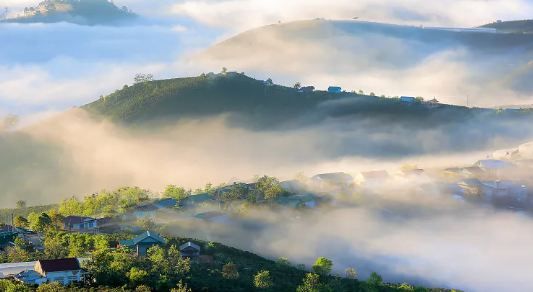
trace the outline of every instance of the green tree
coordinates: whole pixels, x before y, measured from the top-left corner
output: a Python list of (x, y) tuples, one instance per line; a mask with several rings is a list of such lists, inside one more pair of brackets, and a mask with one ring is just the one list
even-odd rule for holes
[(149, 273), (143, 269), (136, 267), (132, 267), (128, 273), (127, 275), (129, 279), (131, 285), (136, 286), (138, 286), (147, 282), (149, 275)]
[(135, 288), (135, 292), (150, 292), (153, 290), (148, 286), (144, 285), (140, 285)]
[(9, 280), (0, 279), (0, 291), (13, 292), (30, 292), (31, 290), (30, 288), (25, 286), (25, 285), (19, 283), (15, 283)]
[(180, 277), (190, 272), (190, 259), (186, 259), (182, 258), (178, 248), (174, 245), (171, 245), (168, 250), (166, 258), (167, 258), (170, 271), (176, 276)]
[(239, 274), (237, 266), (234, 263), (230, 262), (228, 263), (226, 263), (222, 268), (222, 274), (223, 278), (227, 279), (231, 279), (234, 280), (239, 278)]
[(254, 285), (256, 288), (263, 289), (271, 288), (273, 284), (273, 282), (270, 275), (270, 272), (266, 270), (263, 270), (254, 275)]
[(68, 257), (70, 252), (69, 250), (68, 243), (63, 241), (59, 236), (55, 236), (49, 233), (45, 238), (44, 243), (44, 254), (46, 259), (58, 259)]
[(25, 262), (29, 261), (33, 259), (32, 254), (33, 249), (30, 244), (26, 242), (22, 239), (18, 237), (14, 239), (14, 246), (10, 247), (9, 246), (6, 250), (7, 258), (9, 262)]
[(22, 200), (18, 200), (16, 203), (16, 207), (20, 209), (25, 208), (26, 206), (26, 201)]
[(37, 292), (58, 292), (67, 291), (64, 286), (57, 282), (52, 282), (50, 283), (45, 283), (41, 285), (37, 288)]
[(38, 232), (43, 232), (47, 230), (52, 224), (52, 220), (48, 214), (44, 213), (39, 214), (33, 213), (31, 213), (28, 217), (29, 225), (31, 229), (32, 230)]
[(183, 280), (180, 280), (177, 285), (176, 287), (171, 289), (171, 292), (192, 292), (192, 289), (188, 288), (186, 284), (181, 281)]
[(240, 183), (234, 183), (233, 185), (229, 186), (229, 188), (228, 189), (223, 191), (219, 194), (219, 198), (226, 203), (229, 202), (245, 198), (248, 192), (248, 191), (244, 184)]
[(415, 288), (413, 286), (406, 283), (402, 283), (398, 288), (399, 290), (404, 291), (415, 291)]
[(258, 190), (266, 200), (273, 200), (279, 197), (283, 194), (283, 190), (279, 181), (279, 180), (273, 177), (263, 176), (257, 180), (257, 184), (256, 185)]
[(184, 189), (184, 188), (173, 185), (168, 185), (165, 190), (163, 194), (165, 197), (172, 198), (179, 200), (183, 199), (189, 196), (190, 196), (191, 192)]
[(319, 257), (317, 259), (312, 267), (313, 271), (318, 274), (323, 275), (328, 275), (331, 271), (333, 266), (333, 262), (330, 260), (324, 257)]
[(296, 291), (299, 292), (319, 292), (321, 287), (320, 282), (320, 277), (318, 274), (312, 273), (307, 273), (304, 278), (302, 284), (297, 287)]
[(367, 282), (370, 286), (377, 287), (382, 285), (383, 284), (383, 280), (381, 276), (375, 272), (372, 272), (370, 276), (367, 280)]
[(28, 221), (25, 217), (18, 215), (14, 220), (14, 226), (16, 227), (27, 228), (29, 226), (29, 222)]

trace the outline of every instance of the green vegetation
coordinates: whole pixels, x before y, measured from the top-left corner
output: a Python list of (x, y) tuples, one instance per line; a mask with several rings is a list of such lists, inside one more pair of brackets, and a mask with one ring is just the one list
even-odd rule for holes
[(163, 194), (165, 197), (172, 198), (179, 200), (183, 199), (191, 195), (191, 191), (190, 190), (188, 191), (181, 187), (180, 187), (173, 185), (168, 185), (165, 190)]
[[(134, 238), (135, 234), (127, 233), (99, 234), (62, 232), (62, 219), (67, 215), (119, 215), (149, 199), (149, 193), (139, 188), (121, 188), (112, 192), (102, 192), (86, 197), (82, 200), (70, 199), (61, 202), (57, 207), (46, 212), (32, 212), (27, 217), (20, 216), (16, 218), (17, 224), (41, 233), (43, 237), (42, 250), (20, 238), (14, 239), (14, 245), (6, 248), (0, 255), (0, 262), (20, 262), (41, 259), (56, 259), (69, 257), (88, 258), (83, 264), (89, 275), (89, 279), (75, 287), (64, 288), (55, 284), (47, 284), (38, 288), (28, 287), (8, 281), (0, 281), (0, 290), (5, 291), (96, 291), (191, 291), (390, 291), (404, 291), (408, 288), (418, 291), (440, 291), (413, 287), (406, 284), (398, 285), (386, 284), (377, 273), (373, 273), (367, 282), (358, 280), (356, 269), (346, 269), (346, 277), (331, 275), (334, 264), (329, 258), (320, 257), (316, 260), (310, 273), (303, 265), (294, 265), (286, 258), (281, 258), (276, 261), (266, 259), (252, 253), (232, 248), (218, 243), (168, 236), (166, 245), (151, 247), (145, 257), (137, 257), (133, 251), (123, 247), (117, 247), (117, 243), (121, 240)], [(230, 201), (236, 199), (257, 202), (267, 202), (279, 196), (288, 195), (281, 188), (278, 180), (272, 177), (258, 177), (256, 182), (251, 184), (236, 184), (213, 189), (211, 185), (206, 185), (206, 190), (211, 190), (216, 197)], [(177, 247), (191, 240), (200, 246), (202, 258), (195, 260), (183, 259)], [(189, 192), (171, 184), (164, 193), (171, 197), (179, 197), (188, 196)], [(149, 229), (156, 228), (153, 221)]]
[(489, 109), (471, 108), (441, 104), (431, 105), (421, 101), (414, 104), (406, 105), (397, 98), (380, 98), (376, 96), (366, 95), (362, 92), (333, 94), (323, 91), (300, 92), (294, 88), (276, 85), (263, 81), (254, 79), (240, 73), (229, 72), (225, 74), (203, 74), (198, 77), (182, 78), (142, 82), (126, 87), (85, 106), (83, 108), (96, 115), (129, 125), (164, 124), (184, 118), (194, 118), (211, 117), (227, 114), (229, 124), (256, 129), (275, 129), (316, 124), (328, 119), (348, 117), (352, 119), (361, 118), (371, 118), (377, 121), (406, 125), (414, 129), (439, 127), (452, 124), (463, 127), (465, 122), (472, 122), (485, 126), (495, 122), (513, 119), (531, 118), (531, 114), (523, 111), (506, 112), (499, 115)]
[(19, 208), (12, 208), (0, 209), (0, 218), (1, 222), (7, 224), (11, 224), (11, 216), (15, 221), (19, 217), (27, 218), (29, 214), (34, 213), (38, 213), (47, 212), (57, 207), (56, 203), (50, 205), (34, 206)]
[[(124, 289), (129, 292), (141, 286), (147, 291), (232, 291), (252, 291), (256, 290), (271, 291), (405, 291), (397, 285), (383, 284), (380, 275), (374, 274), (368, 282), (328, 275), (328, 273), (309, 273), (300, 266), (293, 266), (286, 260), (275, 262), (250, 253), (216, 243), (193, 240), (201, 246), (203, 256), (212, 259), (207, 261), (183, 259), (177, 247), (192, 239), (182, 238), (170, 238), (165, 246), (155, 246), (149, 249), (146, 257), (137, 257), (130, 250), (123, 248), (113, 248), (119, 239), (132, 238), (129, 234), (113, 235), (69, 233), (48, 229), (45, 234), (45, 251), (36, 251), (22, 240), (16, 240), (14, 247), (10, 247), (6, 253), (2, 253), (4, 261), (14, 262), (41, 259), (52, 259), (68, 257), (86, 257), (90, 259), (83, 264), (91, 278), (81, 286), (66, 288), (53, 284), (42, 285), (37, 291), (86, 291), (97, 288), (101, 291), (113, 291), (113, 289)], [(35, 288), (4, 280), (0, 284), (0, 291), (35, 291)], [(320, 258), (316, 261), (327, 270), (334, 264), (326, 258)], [(416, 287), (417, 291), (430, 291), (430, 290)]]
[(72, 215), (101, 217), (121, 214), (140, 203), (148, 200), (150, 195), (148, 191), (135, 187), (124, 187), (111, 192), (103, 191), (97, 194), (87, 196), (81, 201), (75, 197), (62, 201), (59, 205), (58, 210), (61, 215), (66, 216)]

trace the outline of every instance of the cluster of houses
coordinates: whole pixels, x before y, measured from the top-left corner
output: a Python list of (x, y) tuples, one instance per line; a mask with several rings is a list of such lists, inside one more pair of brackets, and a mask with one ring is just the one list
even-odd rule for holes
[[(52, 282), (57, 282), (63, 285), (69, 285), (73, 283), (81, 282), (85, 281), (88, 274), (86, 270), (82, 268), (81, 262), (87, 259), (69, 258), (61, 258), (63, 259), (41, 260), (33, 262), (12, 263), (0, 264), (0, 278), (12, 279), (28, 285), (39, 285)], [(131, 239), (119, 241), (117, 248), (127, 248), (134, 252), (136, 256), (141, 257), (146, 256), (149, 249), (154, 246), (165, 246), (168, 241), (160, 235), (154, 232), (146, 231)], [(204, 263), (208, 263), (212, 261), (212, 257), (205, 255), (201, 255), (201, 248), (198, 244), (188, 241), (179, 246), (179, 249), (181, 257)]]
[[(370, 195), (381, 190), (386, 190), (388, 185), (396, 185), (403, 182), (412, 187), (418, 186), (422, 188), (436, 188), (441, 193), (448, 194), (453, 198), (463, 201), (472, 201), (490, 204), (494, 206), (515, 209), (533, 209), (533, 194), (530, 189), (533, 179), (528, 170), (533, 166), (532, 162), (525, 170), (523, 164), (497, 159), (485, 159), (477, 161), (472, 166), (427, 170), (416, 168), (406, 168), (397, 173), (393, 173), (383, 170), (360, 172), (354, 177), (343, 172), (319, 174), (311, 178), (309, 182), (303, 183), (297, 180), (283, 182), (282, 186), (287, 190), (302, 195), (298, 195), (293, 197), (302, 197), (303, 206), (313, 208), (324, 202), (330, 202), (319, 195), (334, 197), (340, 194), (351, 194), (358, 193)], [(313, 193), (308, 192), (313, 189)]]

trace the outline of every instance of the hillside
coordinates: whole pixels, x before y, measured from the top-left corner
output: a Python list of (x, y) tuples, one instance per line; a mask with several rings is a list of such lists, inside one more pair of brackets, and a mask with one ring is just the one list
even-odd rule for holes
[(119, 9), (112, 1), (104, 0), (46, 0), (41, 2), (36, 7), (26, 7), (22, 16), (5, 20), (6, 22), (27, 23), (43, 22), (44, 23), (67, 22), (84, 25), (96, 25), (100, 24), (109, 25), (118, 24), (130, 21), (137, 16), (125, 6)]
[[(330, 85), (338, 85), (349, 88), (362, 89), (367, 92), (374, 91), (379, 95), (383, 92), (392, 95), (436, 96), (441, 101), (456, 104), (465, 104), (465, 96), (475, 99), (472, 104), (485, 107), (500, 105), (503, 101), (502, 96), (516, 104), (530, 103), (533, 88), (531, 82), (531, 62), (533, 55), (533, 37), (529, 34), (517, 34), (499, 33), (486, 29), (420, 27), (350, 20), (331, 20), (317, 19), (268, 25), (240, 33), (209, 48), (198, 58), (198, 62), (205, 64), (208, 69), (229, 66), (238, 71), (250, 72), (275, 79), (287, 79), (309, 83), (325, 88)], [(437, 84), (435, 80), (443, 82)]]
[(522, 33), (529, 34), (533, 33), (533, 20), (518, 20), (516, 21), (499, 21), (481, 26), (481, 28), (492, 28), (502, 32), (511, 33)]
[(132, 86), (128, 86), (83, 107), (90, 112), (109, 118), (115, 121), (130, 124), (141, 124), (145, 122), (160, 122), (185, 118), (207, 117), (228, 114), (231, 121), (242, 127), (252, 127), (262, 129), (277, 128), (283, 126), (301, 126), (316, 125), (328, 119), (357, 119), (372, 118), (390, 123), (399, 123), (424, 128), (464, 122), (472, 119), (496, 120), (501, 119), (532, 118), (531, 112), (526, 110), (515, 110), (501, 111), (490, 109), (474, 108), (418, 101), (411, 103), (402, 102), (398, 97), (387, 98), (350, 92), (332, 93), (325, 91), (300, 92), (294, 88), (278, 85), (268, 85), (263, 81), (254, 79), (243, 74), (230, 72), (226, 74), (211, 74), (197, 77), (181, 78), (138, 83)]

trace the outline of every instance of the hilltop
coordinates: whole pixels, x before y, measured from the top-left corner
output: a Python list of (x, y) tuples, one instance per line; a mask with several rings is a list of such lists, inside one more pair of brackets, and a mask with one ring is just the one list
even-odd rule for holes
[(104, 0), (46, 0), (41, 2), (36, 7), (25, 7), (23, 15), (5, 20), (5, 22), (28, 23), (42, 22), (43, 23), (68, 22), (83, 25), (96, 25), (100, 24), (109, 25), (119, 24), (133, 19), (137, 16), (125, 6), (117, 7), (112, 1)]
[(499, 21), (481, 26), (481, 28), (492, 28), (502, 32), (511, 33), (522, 33), (529, 34), (533, 33), (533, 20), (518, 20), (516, 21)]
[(124, 124), (141, 124), (147, 122), (157, 122), (172, 121), (177, 119), (229, 115), (232, 121), (245, 127), (264, 128), (275, 128), (290, 126), (306, 126), (319, 124), (327, 119), (338, 119), (345, 118), (353, 120), (372, 117), (379, 120), (425, 128), (451, 123), (459, 123), (481, 116), (485, 119), (516, 118), (533, 116), (528, 110), (516, 110), (502, 111), (480, 108), (471, 108), (434, 102), (419, 97), (411, 102), (402, 101), (399, 97), (389, 97), (345, 91), (334, 93), (307, 87), (301, 90), (252, 78), (242, 73), (230, 72), (217, 74), (211, 73), (195, 77), (140, 82), (116, 91), (82, 107), (92, 113)]

